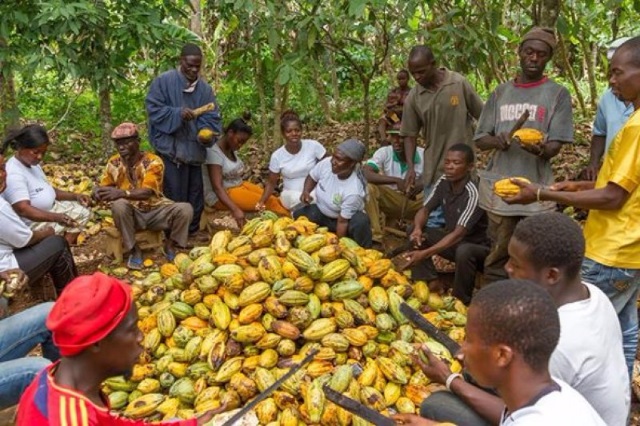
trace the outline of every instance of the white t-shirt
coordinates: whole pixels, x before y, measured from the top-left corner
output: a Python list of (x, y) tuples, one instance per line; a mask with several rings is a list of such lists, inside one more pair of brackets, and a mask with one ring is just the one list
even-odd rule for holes
[(236, 161), (229, 159), (222, 151), (216, 143), (215, 145), (206, 149), (206, 156), (205, 165), (202, 166), (204, 194), (206, 203), (211, 206), (217, 202), (218, 198), (213, 190), (206, 165), (220, 165), (222, 168), (222, 174), (223, 186), (225, 189), (235, 187), (241, 185), (243, 180), (244, 164), (236, 153)]
[[(12, 205), (18, 202), (28, 200), (32, 206), (41, 210), (50, 211), (54, 204), (56, 197), (54, 188), (49, 183), (40, 165), (28, 167), (23, 164), (16, 158), (12, 157), (7, 161), (6, 166), (7, 177), (6, 188), (3, 194), (4, 198)], [(28, 225), (31, 221), (24, 219)]]
[[(407, 164), (401, 161), (391, 145), (379, 148), (374, 154), (366, 163), (368, 165), (378, 172), (382, 172), (384, 175), (392, 177), (404, 178), (408, 170)], [(416, 173), (416, 177), (418, 177), (422, 174), (424, 166), (424, 148), (417, 146), (414, 158), (414, 169)], [(395, 188), (395, 185), (389, 184), (387, 186)]]
[(554, 378), (555, 382), (560, 386), (560, 390), (555, 390), (545, 394), (528, 406), (523, 407), (508, 415), (503, 413), (500, 424), (502, 426), (606, 426), (606, 424), (589, 404), (582, 395), (561, 380)]
[(630, 391), (628, 373), (623, 352), (621, 327), (613, 306), (605, 294), (598, 287), (584, 283), (590, 293), (589, 299), (563, 305), (558, 310), (561, 327), (561, 333), (559, 343), (552, 355), (549, 366), (550, 373), (567, 383), (582, 395), (594, 408), (609, 426), (625, 426), (630, 407)]
[(31, 238), (33, 233), (31, 230), (15, 212), (10, 204), (4, 198), (0, 197), (0, 228), (2, 231), (0, 234), (0, 271), (18, 268), (18, 264), (13, 252), (14, 248), (21, 248), (26, 246)]
[(330, 157), (321, 161), (310, 171), (309, 175), (317, 184), (315, 189), (317, 206), (324, 215), (331, 218), (337, 218), (341, 216), (346, 219), (350, 219), (355, 213), (364, 209), (365, 201), (365, 188), (360, 180), (354, 171), (347, 179), (341, 180), (332, 171)]
[(270, 156), (269, 169), (272, 173), (277, 173), (281, 175), (283, 179), (283, 190), (289, 190), (302, 192), (304, 187), (304, 182), (310, 171), (325, 155), (326, 149), (318, 141), (306, 139), (301, 140), (301, 148), (299, 152), (295, 154), (289, 153), (283, 145)]

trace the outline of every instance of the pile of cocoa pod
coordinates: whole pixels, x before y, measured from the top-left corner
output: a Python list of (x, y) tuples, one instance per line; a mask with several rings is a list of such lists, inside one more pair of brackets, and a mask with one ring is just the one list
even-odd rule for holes
[(191, 417), (225, 403), (228, 409), (242, 407), (299, 362), (313, 348), (320, 350), (313, 360), (290, 378), (274, 393), (255, 407), (260, 424), (289, 425), (314, 424), (332, 425), (367, 424), (363, 420), (326, 400), (322, 388), (324, 384), (386, 415), (418, 412), (421, 401), (437, 388), (410, 359), (417, 343), (426, 343), (433, 352), (450, 363), (455, 372), (462, 368), (446, 348), (412, 325), (398, 309), (403, 300), (422, 313), (432, 323), (460, 343), (464, 338), (466, 307), (453, 297), (430, 293), (426, 282), (413, 282), (378, 251), (362, 248), (349, 238), (341, 238), (302, 217), (295, 220), (267, 213), (248, 222), (236, 237), (228, 230), (216, 232), (209, 246), (195, 248), (132, 284), (139, 315), (139, 326), (144, 334), (144, 350), (130, 377), (112, 377), (104, 383), (103, 390), (108, 394), (112, 408), (127, 417), (154, 420)]

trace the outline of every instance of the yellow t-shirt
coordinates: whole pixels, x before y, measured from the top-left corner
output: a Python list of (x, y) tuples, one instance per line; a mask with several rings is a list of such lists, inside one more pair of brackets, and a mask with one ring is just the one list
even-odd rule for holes
[(640, 191), (638, 187), (640, 183), (640, 110), (636, 110), (630, 117), (624, 126), (617, 134), (604, 158), (602, 167), (598, 175), (595, 188), (602, 188), (611, 182), (623, 188), (629, 193), (629, 197), (620, 210), (591, 210), (585, 225), (584, 234), (586, 241), (586, 257), (610, 267), (640, 269)]

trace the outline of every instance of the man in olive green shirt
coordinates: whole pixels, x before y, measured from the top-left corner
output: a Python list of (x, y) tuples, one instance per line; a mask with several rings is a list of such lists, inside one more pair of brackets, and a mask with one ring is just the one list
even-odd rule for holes
[[(425, 197), (428, 196), (435, 182), (443, 173), (443, 162), (447, 149), (458, 143), (473, 144), (473, 121), (479, 119), (483, 106), (483, 101), (465, 77), (456, 72), (437, 66), (433, 53), (429, 47), (420, 45), (412, 48), (409, 55), (408, 68), (417, 83), (411, 90), (404, 104), (402, 124), (400, 134), (404, 137), (405, 153), (409, 171), (405, 179), (409, 188), (415, 180), (415, 173), (413, 165), (417, 137), (420, 132), (425, 141), (424, 170), (422, 176), (424, 185)], [(442, 226), (444, 222), (443, 218), (431, 214), (428, 226)]]

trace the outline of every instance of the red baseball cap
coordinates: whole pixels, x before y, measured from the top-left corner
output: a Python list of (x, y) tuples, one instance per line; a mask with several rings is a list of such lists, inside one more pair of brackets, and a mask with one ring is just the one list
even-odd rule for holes
[(80, 276), (69, 283), (64, 289), (50, 312), (46, 321), (47, 328), (51, 330), (54, 344), (58, 347), (62, 356), (74, 356), (104, 338), (116, 328), (128, 313), (132, 305), (131, 286), (117, 279), (99, 272), (92, 275)]

